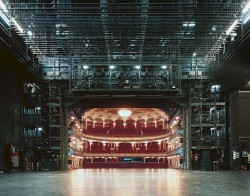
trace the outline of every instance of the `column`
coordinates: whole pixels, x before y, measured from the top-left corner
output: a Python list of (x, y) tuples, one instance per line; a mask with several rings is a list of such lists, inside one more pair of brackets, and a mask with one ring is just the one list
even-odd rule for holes
[(89, 141), (89, 151), (91, 151), (91, 147), (92, 143), (93, 142)]
[[(184, 140), (183, 144), (184, 152), (184, 169), (186, 170), (190, 170), (191, 168), (191, 115), (190, 98), (190, 94), (189, 97), (188, 104), (183, 108), (184, 120)], [(190, 85), (189, 88), (190, 90)]]
[(159, 150), (160, 152), (161, 150), (161, 142), (158, 142)]
[(240, 110), (239, 103), (239, 92), (232, 92), (227, 96), (229, 96), (226, 100), (226, 130), (227, 146), (225, 155), (226, 169), (237, 170), (239, 170), (239, 158), (235, 157), (236, 152), (239, 152), (239, 108)]
[(60, 147), (61, 155), (60, 170), (67, 170), (68, 166), (68, 134), (66, 121), (67, 117), (67, 110), (65, 102), (65, 89), (61, 87), (60, 90)]

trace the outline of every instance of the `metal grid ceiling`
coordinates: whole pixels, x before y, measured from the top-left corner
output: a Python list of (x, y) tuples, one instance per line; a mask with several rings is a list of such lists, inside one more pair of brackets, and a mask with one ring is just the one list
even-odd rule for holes
[(162, 66), (176, 65), (180, 66), (182, 70), (192, 70), (192, 63), (194, 63), (194, 55), (197, 62), (207, 70), (214, 55), (218, 49), (217, 45), (226, 38), (225, 32), (233, 22), (241, 14), (242, 8), (242, 0), (180, 0), (173, 1), (153, 0), (130, 0), (126, 1), (116, 0), (102, 0), (98, 1), (76, 0), (38, 0), (34, 1), (30, 0), (8, 0), (7, 6), (10, 13), (16, 20), (24, 30), (23, 35), (28, 46), (39, 59), (41, 65), (44, 78), (59, 76), (69, 78), (72, 67), (73, 65), (77, 69), (83, 66), (88, 66), (95, 69), (102, 69), (110, 66), (127, 67), (131, 68), (137, 66), (158, 68)]

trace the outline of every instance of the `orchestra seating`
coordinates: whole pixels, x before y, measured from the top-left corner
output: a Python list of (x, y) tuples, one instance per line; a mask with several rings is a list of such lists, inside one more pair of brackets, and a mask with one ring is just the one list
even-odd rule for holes
[(127, 163), (123, 162), (96, 162), (90, 163), (92, 162), (87, 162), (86, 164), (85, 162), (84, 168), (166, 168), (167, 166), (167, 164), (162, 162), (158, 163), (159, 162), (128, 162), (130, 163), (126, 162)]

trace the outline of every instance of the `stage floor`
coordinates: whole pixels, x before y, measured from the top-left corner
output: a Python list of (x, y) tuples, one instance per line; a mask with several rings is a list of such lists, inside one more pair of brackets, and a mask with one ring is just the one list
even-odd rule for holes
[(244, 171), (188, 171), (165, 169), (80, 169), (61, 172), (19, 172), (14, 172), (7, 174), (0, 174), (0, 195), (9, 196), (17, 195), (24, 196), (33, 196), (46, 195), (59, 196), (63, 195), (68, 196), (126, 196), (180, 196), (184, 195), (193, 196), (204, 196), (208, 195), (215, 196), (223, 195), (230, 196), (228, 195), (243, 196), (250, 195), (250, 172)]

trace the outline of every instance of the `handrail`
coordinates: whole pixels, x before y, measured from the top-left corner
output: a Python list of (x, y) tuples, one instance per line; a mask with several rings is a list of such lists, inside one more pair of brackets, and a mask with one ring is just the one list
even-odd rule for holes
[(171, 136), (171, 132), (169, 132), (164, 134), (153, 136), (137, 136), (125, 137), (121, 137), (107, 136), (103, 135), (97, 136), (84, 133), (81, 133), (81, 135), (82, 139), (95, 140), (99, 141), (116, 142), (130, 142), (149, 141), (165, 139)]
[(161, 157), (165, 158), (168, 157), (166, 153), (152, 153), (154, 154), (150, 153), (83, 153), (80, 155), (78, 156), (87, 157), (101, 157), (105, 158), (116, 157), (143, 157), (147, 158), (147, 157), (149, 158), (154, 157), (158, 158), (156, 157)]

